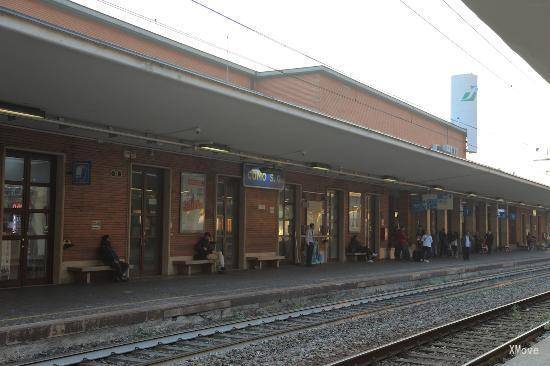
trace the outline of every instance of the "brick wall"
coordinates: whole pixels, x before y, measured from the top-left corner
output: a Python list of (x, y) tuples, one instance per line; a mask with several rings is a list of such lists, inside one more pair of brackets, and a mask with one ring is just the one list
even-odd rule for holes
[(0, 0), (0, 6), (5, 7), (41, 20), (101, 41), (107, 42), (120, 47), (154, 58), (161, 60), (167, 63), (197, 72), (247, 88), (251, 87), (251, 75), (239, 71), (191, 54), (128, 32), (122, 29), (93, 19), (84, 15), (79, 15), (74, 12), (37, 0)]
[[(101, 235), (110, 234), (115, 248), (121, 256), (127, 256), (126, 249), (128, 244), (129, 186), (130, 161), (123, 157), (124, 150), (130, 150), (136, 153), (136, 158), (131, 163), (161, 167), (171, 172), (172, 185), (171, 200), (171, 256), (193, 255), (193, 246), (201, 234), (179, 234), (180, 175), (183, 171), (207, 174), (206, 220), (205, 229), (213, 233), (215, 229), (215, 186), (216, 174), (223, 172), (230, 175), (241, 175), (240, 165), (167, 153), (155, 152), (151, 156), (150, 151), (106, 143), (100, 144), (94, 141), (28, 131), (5, 127), (0, 127), (0, 142), (9, 148), (39, 150), (46, 152), (66, 154), (65, 172), (70, 172), (72, 161), (85, 160), (92, 160), (92, 180), (90, 186), (76, 186), (71, 184), (71, 177), (68, 173), (65, 178), (64, 229), (64, 238), (71, 240), (74, 246), (63, 253), (63, 261), (72, 261), (96, 259)], [(101, 230), (91, 230), (92, 221), (101, 221)], [(122, 170), (122, 177), (112, 177), (110, 173), (112, 169)]]
[(272, 190), (252, 188), (245, 188), (246, 200), (246, 253), (252, 253), (277, 252), (278, 218), (278, 191)]
[(376, 96), (322, 72), (314, 72), (305, 74), (271, 77), (255, 80), (254, 85), (256, 90), (265, 94), (335, 117), (408, 141), (430, 148), (434, 144), (448, 144), (454, 146), (458, 149), (458, 156), (465, 157), (465, 133), (461, 132)]

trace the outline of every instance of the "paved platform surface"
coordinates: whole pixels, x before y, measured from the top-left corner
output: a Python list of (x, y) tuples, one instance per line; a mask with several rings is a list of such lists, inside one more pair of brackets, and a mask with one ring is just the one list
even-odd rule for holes
[(39, 339), (104, 327), (138, 323), (150, 320), (167, 319), (177, 316), (233, 306), (275, 300), (285, 297), (325, 292), (333, 290), (358, 288), (471, 271), (510, 267), (514, 265), (541, 262), (550, 262), (550, 251), (538, 251), (534, 252), (518, 251), (510, 253), (496, 253), (489, 256), (473, 255), (470, 261), (448, 258), (435, 258), (430, 263), (383, 261), (372, 263), (339, 263), (308, 267), (285, 265), (278, 269), (265, 268), (261, 270), (233, 271), (223, 274), (148, 278), (122, 283), (105, 282), (88, 285), (79, 284), (42, 286), (22, 288), (0, 289), (0, 345), (16, 343), (22, 339)]
[(504, 363), (505, 366), (546, 366), (550, 365), (550, 338), (549, 336), (531, 347), (531, 353), (536, 349), (536, 354), (532, 353), (528, 354), (521, 354), (509, 360)]

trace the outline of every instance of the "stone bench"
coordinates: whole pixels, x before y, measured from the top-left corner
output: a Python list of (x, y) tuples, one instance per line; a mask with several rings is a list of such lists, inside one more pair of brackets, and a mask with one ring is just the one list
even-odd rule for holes
[(68, 267), (67, 270), (79, 276), (81, 282), (88, 284), (92, 283), (91, 282), (91, 273), (100, 272), (112, 272), (115, 270), (111, 266), (105, 265), (92, 265), (88, 266), (75, 267), (77, 266)]
[(255, 265), (258, 264), (258, 268), (261, 270), (262, 268), (262, 263), (267, 262), (271, 263), (274, 268), (279, 268), (280, 261), (286, 259), (286, 257), (273, 254), (247, 254), (246, 256), (246, 260), (251, 264), (251, 268), (255, 268)]
[(367, 253), (363, 252), (364, 253), (346, 253), (346, 255), (348, 258), (349, 259), (351, 258), (353, 262), (358, 262), (358, 261), (360, 257), (364, 257), (365, 260), (367, 260)]
[(215, 260), (204, 259), (206, 260), (183, 260), (173, 261), (172, 263), (176, 268), (177, 273), (181, 273), (179, 269), (183, 269), (185, 273), (189, 276), (192, 274), (192, 266), (200, 266), (204, 273), (215, 273)]

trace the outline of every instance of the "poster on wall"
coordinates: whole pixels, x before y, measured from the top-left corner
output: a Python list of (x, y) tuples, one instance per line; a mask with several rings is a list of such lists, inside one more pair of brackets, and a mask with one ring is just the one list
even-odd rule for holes
[(361, 213), (362, 209), (362, 204), (361, 193), (349, 192), (349, 233), (361, 233), (361, 225), (362, 217)]
[(206, 178), (204, 174), (181, 173), (181, 193), (180, 216), (180, 233), (193, 233), (204, 232), (205, 224), (205, 205), (206, 183)]

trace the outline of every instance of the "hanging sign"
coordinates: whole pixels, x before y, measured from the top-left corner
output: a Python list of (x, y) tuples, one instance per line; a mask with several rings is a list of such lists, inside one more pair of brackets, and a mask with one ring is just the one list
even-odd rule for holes
[(437, 193), (435, 194), (426, 194), (422, 195), (422, 201), (426, 209), (449, 210), (453, 210), (453, 195), (448, 193)]
[(283, 190), (285, 182), (283, 174), (281, 170), (268, 167), (261, 166), (250, 164), (244, 164), (243, 169), (243, 185), (247, 187), (251, 187), (268, 189)]

